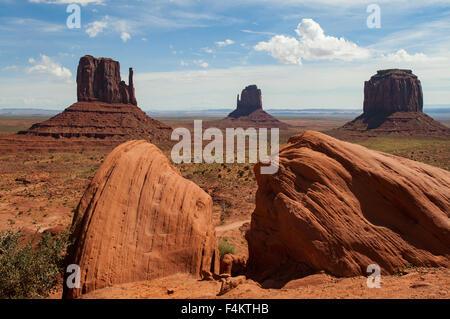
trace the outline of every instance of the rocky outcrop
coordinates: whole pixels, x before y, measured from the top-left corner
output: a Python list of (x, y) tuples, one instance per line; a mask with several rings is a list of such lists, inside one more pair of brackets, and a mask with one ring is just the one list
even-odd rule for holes
[(370, 80), (365, 82), (363, 114), (339, 128), (328, 132), (331, 135), (342, 139), (383, 135), (418, 136), (450, 137), (450, 129), (423, 113), (423, 94), (420, 80), (409, 70), (390, 69), (378, 71), (376, 75), (372, 76)]
[(124, 141), (134, 139), (145, 139), (154, 143), (168, 141), (172, 130), (169, 126), (148, 116), (137, 106), (130, 104), (111, 104), (103, 102), (77, 102), (59, 114), (46, 121), (34, 124), (28, 130), (18, 132), (22, 135), (28, 135), (44, 137), (63, 138), (92, 138), (106, 140), (110, 140), (117, 145)]
[(255, 85), (249, 85), (242, 91), (240, 100), (238, 94), (237, 98), (237, 108), (227, 116), (234, 118), (237, 118), (242, 116), (246, 116), (259, 109), (262, 110), (262, 97), (261, 90)]
[(227, 293), (238, 286), (247, 282), (247, 280), (245, 276), (239, 276), (235, 277), (221, 278), (221, 287), (218, 296), (221, 296)]
[(220, 274), (222, 277), (231, 276), (235, 276), (244, 275), (246, 270), (246, 266), (247, 260), (246, 256), (242, 255), (225, 254), (221, 259), (220, 262)]
[(80, 59), (77, 72), (77, 94), (79, 102), (88, 101), (90, 102), (95, 101), (111, 103), (120, 103), (137, 105), (133, 83), (133, 71), (131, 67), (129, 70), (129, 85), (127, 85), (121, 80), (120, 71), (120, 63), (109, 58), (95, 58), (89, 54)]
[(387, 115), (382, 114), (375, 114), (371, 115), (363, 114), (339, 128), (328, 132), (331, 135), (341, 139), (377, 136), (382, 136), (386, 135), (393, 136), (426, 136), (431, 137), (446, 138), (450, 137), (450, 129), (426, 114), (421, 112), (397, 112)]
[[(27, 130), (18, 132), (18, 134), (27, 136), (75, 139), (83, 138), (107, 140), (107, 144), (114, 147), (125, 141), (135, 139), (145, 139), (153, 143), (160, 143), (169, 141), (172, 128), (146, 115), (137, 105), (133, 83), (133, 70), (129, 68), (129, 86), (120, 78), (120, 63), (108, 58), (97, 58), (87, 55), (80, 59), (77, 76), (77, 86), (78, 101), (59, 114), (43, 122), (34, 124)], [(54, 145), (55, 151), (62, 148)], [(83, 146), (90, 143), (83, 140)], [(36, 141), (32, 141), (33, 146)]]
[(450, 266), (450, 172), (421, 163), (368, 149), (361, 146), (341, 141), (317, 132), (308, 131), (290, 138), (287, 145), (280, 150), (280, 167), (275, 175), (260, 175), (260, 164), (255, 165), (254, 171), (257, 179), (256, 207), (251, 219), (251, 227), (247, 234), (249, 249), (249, 259), (246, 273), (261, 282), (269, 278), (285, 281), (321, 271), (338, 276), (367, 275), (367, 265), (378, 264), (384, 274), (392, 274), (409, 265), (420, 266)]
[(178, 273), (190, 273), (200, 278), (202, 273), (209, 272), (217, 274), (219, 265), (214, 225), (212, 219), (212, 198), (194, 183), (183, 178), (177, 170), (156, 146), (141, 140), (127, 142), (117, 147), (105, 160), (82, 197), (74, 216), (72, 226), (74, 243), (68, 251), (67, 264), (77, 264), (80, 268), (81, 288), (70, 289), (64, 284), (64, 298), (74, 298), (94, 290), (116, 284), (152, 279)]
[(288, 129), (291, 127), (286, 123), (282, 122), (266, 112), (262, 108), (262, 99), (261, 90), (255, 85), (249, 85), (241, 92), (241, 98), (237, 97), (237, 108), (224, 119), (217, 121), (208, 121), (205, 125), (210, 127), (227, 128), (239, 127), (240, 128), (271, 128)]
[(365, 114), (391, 114), (397, 112), (423, 112), (423, 94), (420, 80), (413, 74), (411, 70), (389, 69), (378, 71), (376, 75), (372, 76), (370, 80), (365, 82), (364, 91), (364, 103), (363, 110)]

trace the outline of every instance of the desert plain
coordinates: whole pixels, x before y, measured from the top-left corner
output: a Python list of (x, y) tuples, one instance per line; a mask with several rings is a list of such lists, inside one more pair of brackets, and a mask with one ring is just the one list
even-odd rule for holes
[[(28, 235), (51, 229), (61, 230), (70, 226), (76, 208), (86, 188), (110, 151), (100, 150), (52, 152), (35, 150), (30, 152), (19, 149), (13, 152), (4, 152), (0, 156), (0, 231), (21, 230)], [(265, 289), (255, 282), (247, 282), (219, 297), (221, 283), (216, 281), (201, 281), (193, 275), (179, 274), (153, 280), (122, 284), (98, 290), (89, 294), (84, 298), (434, 298), (450, 298), (450, 271), (446, 268), (427, 268), (410, 266), (395, 274), (382, 276), (382, 289), (367, 289), (365, 276), (341, 278), (323, 273), (312, 275), (289, 282), (280, 289)], [(233, 253), (248, 256), (248, 245), (244, 234), (248, 229), (255, 206), (255, 197), (257, 185), (253, 171), (254, 164), (245, 163), (219, 164), (207, 164), (184, 163), (175, 165), (180, 171), (183, 177), (194, 182), (213, 198), (213, 218), (218, 242), (226, 242)], [(350, 142), (365, 146), (370, 149), (384, 152), (450, 170), (450, 142), (449, 138), (396, 136), (384, 136), (368, 137), (351, 137)], [(327, 117), (294, 117), (280, 117), (281, 122), (291, 125), (290, 129), (280, 131), (280, 146), (286, 145), (288, 137), (306, 130), (327, 131), (340, 127), (351, 119)], [(5, 136), (26, 129), (33, 124), (48, 119), (43, 116), (0, 116), (0, 135)], [(157, 118), (174, 128), (193, 126), (193, 118)], [(62, 298), (62, 277), (59, 284), (55, 286), (48, 298)], [(170, 158), (170, 148), (161, 143), (160, 148)], [(444, 118), (440, 122), (450, 127), (450, 120)], [(205, 122), (215, 118), (203, 118)]]

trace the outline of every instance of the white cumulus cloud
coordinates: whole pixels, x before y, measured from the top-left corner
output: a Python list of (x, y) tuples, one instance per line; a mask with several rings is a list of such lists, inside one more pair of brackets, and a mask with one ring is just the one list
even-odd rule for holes
[(417, 53), (412, 55), (408, 53), (407, 54), (407, 50), (401, 49), (394, 53), (391, 53), (386, 56), (385, 57), (387, 61), (400, 63), (401, 62), (425, 62), (430, 60), (430, 58), (426, 55), (422, 53)]
[(86, 33), (92, 38), (95, 37), (102, 32), (108, 26), (108, 22), (105, 20), (101, 20), (103, 21), (95, 21), (87, 25)]
[(131, 37), (131, 33), (129, 23), (128, 21), (123, 19), (119, 19), (115, 17), (105, 16), (100, 20), (92, 22), (87, 24), (87, 27), (85, 31), (91, 38), (97, 37), (100, 33), (104, 32), (115, 33), (119, 34), (122, 41), (127, 42)]
[(131, 38), (131, 35), (127, 32), (122, 32), (120, 38), (121, 36), (122, 41), (125, 42)]
[(343, 37), (338, 38), (336, 37), (325, 35), (324, 31), (318, 23), (311, 19), (302, 19), (295, 31), (299, 37), (299, 39), (282, 35), (277, 35), (273, 37), (267, 42), (260, 42), (253, 48), (258, 51), (266, 51), (281, 62), (285, 64), (294, 64), (301, 65), (303, 59), (308, 60), (333, 60), (337, 59), (346, 61), (350, 61), (356, 59), (365, 59), (371, 57), (370, 50), (360, 47), (354, 43), (344, 39)]
[(227, 46), (233, 44), (234, 42), (234, 41), (230, 39), (226, 39), (225, 41), (220, 41), (216, 42), (216, 46), (217, 45), (221, 47)]
[(33, 58), (29, 58), (28, 62), (33, 65), (25, 69), (27, 73), (35, 73), (48, 74), (66, 82), (72, 82), (72, 74), (70, 70), (62, 66), (58, 63), (54, 61), (49, 57), (45, 55), (41, 54), (40, 57), (40, 61)]

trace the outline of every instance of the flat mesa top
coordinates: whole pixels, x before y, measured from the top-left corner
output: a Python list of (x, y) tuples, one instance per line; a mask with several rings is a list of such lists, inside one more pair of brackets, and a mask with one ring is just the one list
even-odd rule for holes
[(246, 86), (245, 90), (257, 90), (257, 85), (253, 85), (255, 84)]
[(378, 70), (377, 73), (378, 74), (397, 73), (405, 73), (412, 74), (412, 70), (406, 69), (386, 69), (384, 70)]
[(103, 57), (99, 57), (97, 58), (91, 55), (86, 55), (81, 58), (91, 58), (95, 60), (102, 60), (109, 61), (118, 62), (118, 61), (111, 59), (113, 58)]
[(405, 78), (412, 78), (417, 79), (417, 76), (412, 73), (412, 70), (402, 69), (387, 69), (385, 70), (378, 70), (376, 75), (372, 76), (371, 80), (372, 79), (380, 79), (388, 77)]

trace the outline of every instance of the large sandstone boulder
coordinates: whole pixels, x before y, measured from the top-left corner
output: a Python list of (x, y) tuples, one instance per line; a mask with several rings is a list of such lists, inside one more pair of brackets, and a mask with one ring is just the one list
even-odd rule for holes
[(120, 71), (120, 63), (109, 58), (95, 58), (89, 54), (80, 59), (77, 71), (77, 94), (79, 102), (86, 101), (98, 101), (110, 103), (120, 103), (137, 105), (133, 83), (133, 70), (129, 68), (129, 85), (127, 85), (121, 80)]
[(391, 69), (378, 71), (376, 75), (372, 76), (370, 80), (365, 82), (364, 93), (364, 104), (363, 109), (364, 113), (380, 113), (389, 114), (397, 112), (422, 112), (423, 108), (423, 94), (420, 80), (413, 74), (411, 70)]
[(275, 175), (260, 175), (260, 163), (254, 169), (258, 185), (255, 210), (252, 216), (251, 227), (247, 234), (249, 249), (249, 260), (247, 266), (247, 274), (260, 281), (271, 279), (287, 280), (322, 271), (338, 276), (367, 275), (367, 265), (378, 264), (383, 273), (394, 273), (410, 264), (417, 266), (449, 266), (450, 248), (450, 172), (432, 166), (368, 149), (361, 146), (341, 141), (317, 132), (307, 131), (290, 138), (287, 145), (280, 150), (280, 169)]
[(217, 274), (219, 265), (215, 231), (212, 219), (212, 198), (194, 183), (183, 178), (177, 170), (156, 146), (141, 140), (127, 142), (115, 148), (98, 170), (78, 205), (72, 224), (74, 244), (68, 251), (67, 264), (75, 264), (80, 267), (81, 288), (70, 289), (64, 284), (64, 298), (74, 298), (94, 290), (116, 284), (152, 279), (178, 273), (190, 273), (200, 278), (202, 273), (210, 271)]

